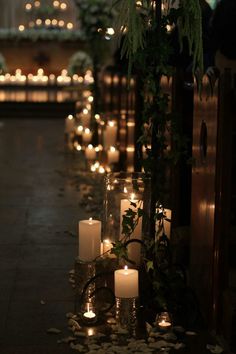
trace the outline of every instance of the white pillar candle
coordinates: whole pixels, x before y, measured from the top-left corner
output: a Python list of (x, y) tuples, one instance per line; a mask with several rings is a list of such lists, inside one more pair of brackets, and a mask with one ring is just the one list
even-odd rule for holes
[[(120, 218), (120, 227), (121, 225), (120, 232), (121, 236), (122, 234), (122, 227), (123, 215), (127, 214), (124, 212), (129, 209), (129, 208), (136, 212), (137, 212), (138, 208), (143, 208), (143, 202), (138, 200), (134, 193), (131, 193), (129, 197), (129, 199), (121, 199)], [(142, 229), (142, 218), (139, 218), (138, 223), (135, 228), (134, 231), (131, 236), (134, 238), (136, 238), (141, 239)], [(135, 208), (132, 204), (131, 206), (131, 202), (136, 204), (136, 206)]]
[[(171, 233), (171, 224), (172, 210), (170, 209), (164, 209), (165, 217), (171, 221), (168, 221), (164, 219), (163, 222), (164, 231), (166, 236), (170, 239)], [(159, 226), (159, 221), (156, 221), (156, 231), (157, 235), (155, 236), (160, 237), (162, 235), (163, 231), (162, 227)]]
[[(120, 235), (121, 239), (123, 237), (122, 232), (122, 227), (123, 215), (126, 215), (125, 211), (129, 209), (129, 208), (136, 212), (137, 212), (138, 208), (144, 209), (143, 208), (143, 202), (138, 200), (133, 192), (128, 199), (122, 199), (121, 201), (120, 216)], [(128, 256), (130, 260), (134, 261), (137, 265), (140, 263), (141, 249), (141, 245), (137, 243), (131, 243), (128, 247)], [(142, 238), (142, 217), (140, 217), (136, 226), (133, 232), (130, 236), (130, 239), (136, 239), (141, 240)], [(136, 207), (130, 204), (132, 203), (136, 203)]]
[(100, 256), (101, 233), (101, 221), (96, 220), (92, 220), (92, 218), (88, 219), (90, 220), (83, 220), (79, 222), (79, 249), (78, 256), (80, 260), (85, 261), (93, 261), (96, 257)]
[(119, 154), (120, 154), (119, 152), (115, 147), (111, 146), (109, 150), (107, 152), (108, 163), (117, 163), (119, 160)]
[(133, 164), (134, 160), (134, 156), (135, 148), (134, 146), (127, 146), (126, 151), (127, 160), (127, 164)]
[(75, 123), (73, 115), (68, 115), (65, 120), (65, 133), (69, 133), (73, 132), (75, 127)]
[(128, 269), (126, 265), (124, 269), (117, 270), (114, 272), (115, 282), (115, 295), (116, 297), (125, 298), (131, 298), (138, 297), (139, 293), (138, 286), (138, 271), (134, 269)]
[(80, 125), (76, 128), (76, 133), (79, 137), (80, 136), (83, 134), (83, 127), (84, 126)]
[(88, 143), (91, 141), (92, 137), (92, 133), (90, 129), (88, 128), (86, 128), (83, 133), (82, 136), (83, 142)]
[(103, 136), (103, 140), (104, 148), (107, 149), (111, 146), (113, 146), (116, 144), (117, 136), (117, 126), (116, 122), (112, 121), (109, 121), (105, 129)]
[(89, 144), (85, 149), (85, 155), (88, 160), (95, 160), (96, 158), (96, 153), (95, 149), (92, 144)]
[(80, 121), (82, 126), (84, 127), (88, 127), (90, 125), (91, 115), (91, 114), (88, 109), (85, 108), (80, 115)]
[(113, 246), (110, 240), (109, 239), (105, 239), (104, 241), (103, 239), (102, 253), (106, 253), (106, 252), (108, 253), (111, 249)]
[(127, 122), (127, 126), (128, 134), (127, 140), (128, 144), (133, 144), (134, 142), (134, 138), (135, 126), (135, 122), (134, 122), (130, 121), (132, 122)]

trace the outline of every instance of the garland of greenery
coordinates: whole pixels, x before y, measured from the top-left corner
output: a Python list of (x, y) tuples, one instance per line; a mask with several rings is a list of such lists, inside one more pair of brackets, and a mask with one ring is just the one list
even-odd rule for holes
[[(138, 142), (145, 147), (148, 158), (142, 162), (146, 172), (151, 174), (152, 184), (151, 218), (150, 238), (145, 241), (146, 251), (144, 257), (144, 274), (147, 280), (147, 292), (145, 301), (150, 298), (150, 292), (152, 296), (151, 306), (157, 309), (167, 309), (172, 311), (176, 314), (182, 305), (181, 301), (185, 300), (191, 302), (190, 308), (196, 309), (194, 299), (187, 290), (183, 275), (172, 263), (169, 243), (163, 227), (163, 221), (166, 217), (164, 209), (159, 207), (160, 203), (165, 203), (165, 196), (169, 190), (166, 184), (166, 171), (169, 164), (178, 161), (179, 156), (185, 152), (186, 142), (178, 131), (179, 125), (178, 117), (168, 110), (169, 96), (162, 90), (161, 77), (173, 75), (173, 70), (171, 66), (171, 58), (173, 54), (173, 40), (169, 28), (177, 29), (180, 43), (180, 47), (182, 51), (184, 41), (188, 43), (189, 54), (192, 58), (192, 68), (193, 72), (198, 68), (201, 73), (203, 69), (203, 56), (201, 32), (201, 12), (198, 0), (180, 0), (179, 6), (174, 6), (178, 2), (174, 0), (144, 0), (140, 1), (128, 0), (116, 0), (114, 6), (118, 7), (119, 15), (116, 31), (121, 33), (122, 39), (121, 54), (129, 60), (129, 72), (133, 66), (133, 71), (141, 82), (143, 100), (144, 104), (142, 129), (143, 133)], [(125, 243), (131, 234), (130, 229), (134, 230), (135, 224), (133, 220), (138, 217), (139, 209), (136, 215), (129, 215), (132, 209), (128, 209), (123, 217), (123, 231)], [(121, 255), (124, 259), (127, 255), (121, 242), (114, 244), (113, 254)], [(162, 229), (161, 237), (156, 238), (156, 225), (157, 221)], [(167, 131), (170, 131), (172, 139), (171, 148), (168, 150)], [(163, 4), (166, 11), (161, 10)], [(189, 317), (195, 317), (192, 312)], [(186, 296), (183, 295), (186, 289)]]

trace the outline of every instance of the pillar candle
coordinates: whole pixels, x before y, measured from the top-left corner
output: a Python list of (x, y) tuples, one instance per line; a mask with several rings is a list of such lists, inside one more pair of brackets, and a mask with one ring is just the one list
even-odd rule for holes
[(117, 163), (119, 160), (119, 154), (120, 154), (119, 152), (115, 147), (111, 146), (109, 150), (107, 152), (108, 163)]
[(126, 151), (127, 160), (127, 164), (133, 164), (134, 160), (134, 156), (135, 148), (134, 146), (127, 146)]
[(105, 239), (104, 241), (103, 239), (102, 248), (102, 253), (109, 252), (113, 246), (110, 240), (109, 239)]
[(127, 137), (128, 144), (133, 144), (134, 142), (134, 138), (135, 126), (135, 122), (129, 121), (131, 122), (127, 122), (128, 138)]
[(91, 117), (91, 113), (88, 111), (89, 110), (85, 108), (80, 115), (81, 126), (82, 125), (84, 127), (88, 127), (90, 124)]
[(115, 280), (115, 295), (116, 297), (125, 298), (131, 298), (138, 297), (139, 293), (138, 286), (138, 271), (134, 269), (128, 269), (126, 266), (125, 269), (116, 270), (114, 274)]
[(96, 153), (95, 149), (92, 144), (89, 144), (85, 149), (85, 155), (88, 160), (95, 160), (96, 158)]
[(70, 133), (74, 131), (75, 125), (74, 119), (73, 115), (68, 115), (65, 120), (65, 133)]
[(83, 142), (87, 142), (87, 143), (91, 141), (92, 137), (92, 133), (90, 129), (88, 128), (86, 128), (83, 133), (82, 136)]
[(108, 147), (113, 146), (116, 144), (117, 136), (117, 126), (116, 122), (112, 121), (109, 121), (104, 132), (103, 136), (103, 140), (104, 148), (110, 148)]
[[(129, 209), (129, 208), (136, 212), (137, 212), (138, 207), (142, 209), (143, 207), (143, 202), (138, 200), (134, 193), (131, 193), (130, 198), (131, 199), (121, 199), (120, 218), (120, 234), (122, 234), (122, 227), (123, 215), (125, 215), (125, 211)], [(142, 218), (140, 218), (136, 227), (134, 230), (134, 231), (131, 236), (134, 238), (136, 238), (141, 239), (142, 229)], [(137, 207), (135, 207), (131, 205), (131, 201), (132, 203), (136, 203)]]
[[(123, 199), (121, 200), (120, 219), (120, 235), (121, 239), (123, 237), (122, 232), (122, 227), (123, 215), (125, 215), (125, 211), (129, 209), (129, 208), (136, 212), (138, 208), (143, 208), (143, 202), (138, 201), (138, 200), (133, 192), (132, 194), (131, 192), (130, 199)], [(136, 243), (131, 243), (128, 247), (128, 257), (138, 265), (140, 262), (141, 251), (141, 247), (140, 244)], [(133, 232), (130, 237), (130, 239), (136, 239), (141, 240), (142, 238), (142, 218), (139, 218), (138, 222)], [(132, 206), (130, 202), (136, 203), (137, 207)]]
[(88, 219), (90, 220), (83, 220), (79, 222), (79, 251), (78, 256), (80, 260), (84, 261), (88, 261), (88, 262), (93, 260), (97, 257), (100, 256), (101, 234), (101, 221), (96, 220), (92, 220), (92, 218)]

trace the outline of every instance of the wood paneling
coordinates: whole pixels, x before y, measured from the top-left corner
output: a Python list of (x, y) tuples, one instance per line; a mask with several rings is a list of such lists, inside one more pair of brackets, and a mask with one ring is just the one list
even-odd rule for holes
[(214, 242), (215, 199), (216, 183), (215, 179), (216, 167), (217, 126), (217, 101), (218, 88), (216, 83), (211, 95), (211, 86), (207, 77), (204, 77), (201, 98), (197, 90), (197, 86), (195, 82), (194, 104), (193, 141), (193, 157), (195, 161), (192, 171), (192, 201), (191, 224), (191, 244), (190, 248), (191, 260), (191, 272), (190, 279), (198, 297), (203, 315), (209, 323), (209, 319), (212, 319), (212, 315), (214, 311), (213, 292), (213, 280), (214, 250)]

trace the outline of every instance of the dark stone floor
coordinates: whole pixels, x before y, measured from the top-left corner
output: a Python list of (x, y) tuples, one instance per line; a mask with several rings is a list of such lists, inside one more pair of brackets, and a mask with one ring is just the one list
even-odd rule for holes
[[(68, 271), (73, 268), (76, 251), (76, 226), (77, 220), (87, 217), (86, 212), (79, 207), (80, 191), (75, 187), (73, 177), (83, 168), (83, 162), (71, 154), (66, 154), (64, 150), (63, 131), (63, 120), (45, 120), (41, 121), (33, 120), (10, 120), (2, 121), (0, 127), (0, 354), (57, 354), (70, 352), (68, 345), (57, 346), (57, 336), (47, 334), (46, 330), (52, 326), (62, 330), (66, 328), (66, 313), (73, 310), (74, 301), (72, 289), (68, 281)], [(43, 306), (40, 301), (46, 302)]]
[[(77, 220), (90, 217), (88, 210), (85, 205), (80, 206), (82, 194), (80, 186), (86, 185), (87, 176), (84, 172), (84, 161), (80, 156), (64, 151), (63, 120), (17, 120), (0, 121), (0, 354), (65, 354), (75, 352), (70, 349), (68, 344), (56, 344), (60, 336), (46, 334), (48, 328), (55, 327), (66, 333), (67, 324), (66, 313), (73, 310), (74, 306), (73, 292), (68, 280), (68, 271), (73, 268), (77, 245)], [(191, 345), (182, 352), (186, 354), (199, 354), (208, 353), (205, 348), (208, 339), (196, 337)]]

